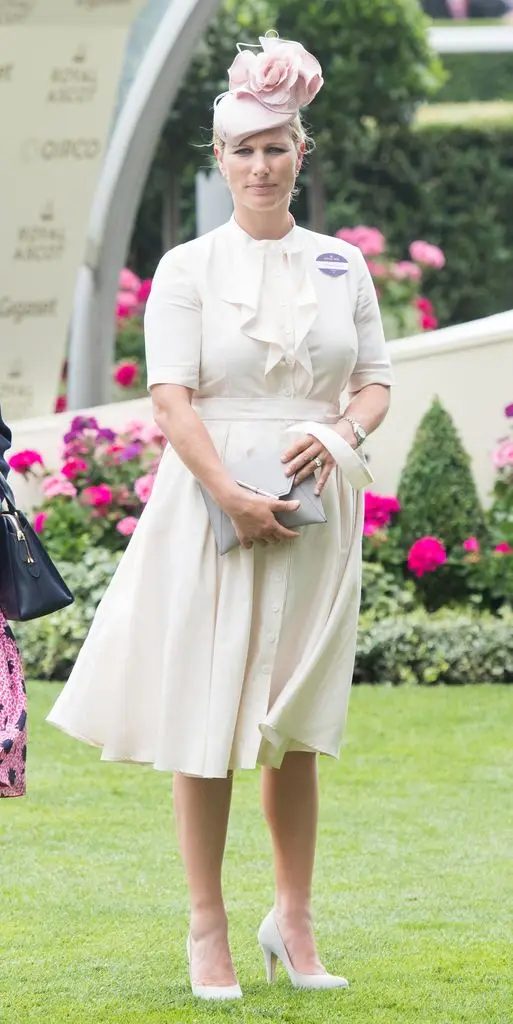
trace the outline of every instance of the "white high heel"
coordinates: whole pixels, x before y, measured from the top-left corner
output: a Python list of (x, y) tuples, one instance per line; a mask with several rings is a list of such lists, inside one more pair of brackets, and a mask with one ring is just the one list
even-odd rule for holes
[(193, 984), (191, 973), (191, 937), (189, 933), (187, 938), (186, 949), (189, 968), (189, 975), (192, 993), (196, 997), (205, 1000), (230, 1000), (242, 998), (242, 992), (239, 984), (224, 987), (218, 986), (202, 986)]
[(275, 976), (277, 960), (280, 960), (288, 974), (291, 982), (295, 988), (310, 989), (321, 989), (348, 988), (348, 981), (344, 978), (327, 973), (321, 974), (302, 974), (294, 970), (276, 921), (274, 909), (267, 916), (260, 927), (258, 934), (258, 938), (265, 960), (268, 984), (270, 984), (275, 980)]

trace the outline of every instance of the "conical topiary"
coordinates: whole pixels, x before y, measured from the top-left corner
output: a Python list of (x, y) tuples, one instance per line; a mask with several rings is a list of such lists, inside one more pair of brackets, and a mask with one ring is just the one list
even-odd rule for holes
[(420, 423), (401, 476), (397, 495), (401, 505), (400, 528), (403, 541), (408, 547), (416, 540), (424, 536), (438, 537), (447, 548), (459, 547), (466, 538), (473, 536), (483, 539), (486, 533), (485, 516), (480, 502), (471, 468), (470, 458), (463, 445), (450, 415), (436, 398)]

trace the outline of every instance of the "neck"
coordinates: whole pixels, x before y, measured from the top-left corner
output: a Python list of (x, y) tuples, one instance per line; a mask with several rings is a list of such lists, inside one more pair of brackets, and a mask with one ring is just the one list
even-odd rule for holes
[(275, 209), (271, 211), (260, 212), (251, 210), (246, 207), (235, 206), (234, 213), (236, 222), (245, 232), (257, 240), (275, 240), (285, 237), (293, 227), (295, 222), (287, 207), (282, 209)]

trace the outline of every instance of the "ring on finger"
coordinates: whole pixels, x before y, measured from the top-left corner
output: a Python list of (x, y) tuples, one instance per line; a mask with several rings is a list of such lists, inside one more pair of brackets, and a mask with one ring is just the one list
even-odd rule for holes
[(321, 470), (323, 467), (323, 462), (319, 456), (316, 456), (312, 461), (316, 467), (317, 469)]

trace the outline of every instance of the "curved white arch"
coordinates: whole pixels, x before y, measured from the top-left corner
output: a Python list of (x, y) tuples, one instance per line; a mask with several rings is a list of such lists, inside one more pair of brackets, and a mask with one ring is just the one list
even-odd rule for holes
[(69, 407), (75, 408), (102, 404), (110, 399), (111, 367), (115, 333), (114, 312), (118, 276), (125, 259), (138, 206), (161, 130), (201, 32), (219, 5), (220, 0), (172, 0), (151, 41), (116, 122), (93, 201), (87, 235), (84, 261), (78, 273), (71, 329), (68, 390)]

